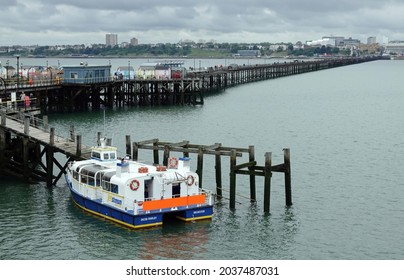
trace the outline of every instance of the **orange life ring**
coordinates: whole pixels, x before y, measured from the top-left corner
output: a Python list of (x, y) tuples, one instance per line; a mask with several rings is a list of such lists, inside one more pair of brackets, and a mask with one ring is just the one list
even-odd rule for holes
[(195, 178), (191, 175), (190, 174), (187, 178), (187, 185), (190, 186), (194, 184), (195, 180)]
[(178, 159), (174, 157), (170, 158), (169, 157), (168, 162), (169, 168), (177, 168), (178, 164)]
[(140, 185), (140, 182), (137, 180), (132, 180), (130, 184), (130, 189), (133, 191), (139, 190), (138, 189)]

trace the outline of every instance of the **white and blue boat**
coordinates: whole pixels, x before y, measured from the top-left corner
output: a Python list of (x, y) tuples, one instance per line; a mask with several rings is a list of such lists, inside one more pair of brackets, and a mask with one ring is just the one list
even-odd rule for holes
[(162, 225), (164, 216), (169, 215), (185, 221), (192, 221), (212, 218), (214, 198), (212, 192), (198, 188), (199, 179), (198, 174), (190, 170), (190, 158), (169, 158), (167, 166), (156, 166), (126, 159), (118, 158), (116, 147), (105, 145), (105, 141), (101, 141), (100, 145), (91, 148), (91, 159), (70, 162), (67, 169), (66, 178), (74, 202), (81, 208), (91, 213), (131, 228), (139, 228)]

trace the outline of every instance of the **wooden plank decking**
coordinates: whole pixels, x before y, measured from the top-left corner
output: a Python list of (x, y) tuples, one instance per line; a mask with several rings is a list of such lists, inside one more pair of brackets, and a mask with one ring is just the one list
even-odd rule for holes
[(7, 117), (6, 120), (6, 124), (4, 128), (18, 135), (27, 136), (33, 139), (41, 144), (45, 146), (51, 145), (54, 150), (61, 153), (65, 154), (66, 156), (81, 159), (86, 159), (90, 158), (90, 151), (91, 147), (89, 147), (82, 145), (81, 146), (80, 156), (77, 156), (77, 143), (69, 139), (55, 135), (54, 138), (53, 144), (51, 144), (51, 133), (43, 129), (38, 128), (31, 125), (29, 127), (28, 136), (25, 132), (24, 123)]

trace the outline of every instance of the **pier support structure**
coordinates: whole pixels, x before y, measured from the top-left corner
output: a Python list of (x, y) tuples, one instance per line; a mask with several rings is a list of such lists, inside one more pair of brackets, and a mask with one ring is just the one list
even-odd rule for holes
[[(254, 203), (257, 201), (256, 190), (256, 176), (264, 176), (264, 212), (270, 212), (271, 178), (273, 172), (277, 172), (284, 173), (285, 179), (285, 196), (286, 206), (292, 206), (291, 178), (290, 157), (290, 149), (284, 149), (284, 163), (272, 166), (271, 152), (265, 153), (265, 166), (259, 166), (255, 160), (254, 150), (254, 146), (250, 146), (246, 148), (223, 147), (221, 143), (216, 143), (212, 145), (202, 145), (190, 144), (189, 141), (183, 141), (176, 143), (160, 142), (159, 139), (154, 139), (131, 143), (129, 134), (126, 137), (126, 153), (132, 156), (133, 160), (138, 160), (139, 152), (141, 149), (153, 151), (153, 161), (155, 165), (159, 165), (159, 151), (163, 151), (164, 158), (162, 163), (166, 165), (171, 152), (181, 153), (187, 157), (191, 154), (197, 154), (197, 172), (199, 176), (199, 187), (202, 188), (203, 184), (203, 159), (205, 155), (211, 155), (215, 156), (215, 169), (216, 189), (217, 199), (223, 199), (222, 172), (221, 156), (225, 156), (230, 158), (230, 175), (229, 198), (229, 205), (230, 209), (235, 209), (236, 201), (236, 175), (248, 175), (250, 179), (250, 196), (249, 200)], [(237, 164), (237, 158), (243, 156), (243, 154), (248, 154), (249, 161), (245, 163)]]

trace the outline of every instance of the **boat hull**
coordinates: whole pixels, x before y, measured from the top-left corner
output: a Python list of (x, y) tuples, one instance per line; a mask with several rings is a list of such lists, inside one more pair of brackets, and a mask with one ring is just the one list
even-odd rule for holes
[(73, 200), (77, 206), (86, 211), (93, 214), (117, 223), (135, 229), (148, 227), (159, 226), (163, 224), (163, 218), (166, 213), (175, 214), (176, 218), (187, 222), (192, 221), (206, 219), (211, 219), (213, 214), (213, 206), (208, 205), (197, 207), (182, 207), (175, 210), (171, 209), (161, 209), (161, 211), (148, 211), (152, 213), (144, 213), (135, 215), (129, 211), (124, 211), (120, 209), (112, 207), (106, 204), (101, 203), (101, 201), (93, 200), (85, 197), (76, 192), (73, 188), (70, 181), (66, 176), (66, 178)]

